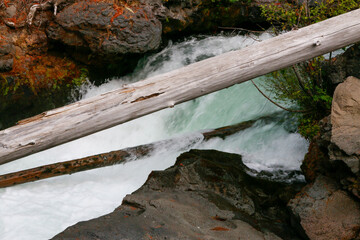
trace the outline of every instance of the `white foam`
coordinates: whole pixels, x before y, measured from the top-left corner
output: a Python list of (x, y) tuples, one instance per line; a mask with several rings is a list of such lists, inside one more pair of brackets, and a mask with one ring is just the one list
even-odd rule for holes
[[(0, 239), (48, 239), (73, 224), (103, 215), (110, 212), (121, 203), (122, 198), (142, 185), (151, 171), (164, 169), (172, 165), (179, 154), (192, 148), (210, 148), (243, 154), (245, 163), (257, 169), (270, 169), (275, 166), (287, 169), (298, 169), (302, 156), (306, 153), (307, 142), (297, 134), (287, 132), (282, 124), (272, 122), (260, 123), (225, 140), (216, 139), (200, 144), (201, 138), (200, 134), (192, 134), (179, 138), (171, 145), (159, 144), (155, 153), (149, 158), (115, 166), (30, 183), (0, 190)], [(55, 162), (69, 160), (86, 156), (174, 137), (203, 129), (214, 128), (232, 124), (279, 112), (279, 110), (260, 95), (251, 83), (244, 83), (150, 115), (129, 122), (89, 136), (7, 164), (0, 167), (0, 174)], [(91, 86), (84, 90), (84, 98), (96, 95), (120, 87), (124, 84), (175, 69), (205, 57), (216, 55), (254, 43), (254, 39), (241, 36), (226, 37), (220, 36), (198, 39), (194, 38), (179, 44), (172, 44), (161, 52), (150, 57), (132, 74), (121, 79), (110, 79), (108, 83), (99, 87)]]

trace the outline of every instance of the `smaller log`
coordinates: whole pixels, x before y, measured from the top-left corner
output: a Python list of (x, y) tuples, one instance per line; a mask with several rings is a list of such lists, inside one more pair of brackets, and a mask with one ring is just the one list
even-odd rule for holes
[(191, 64), (185, 67), (140, 81), (126, 85), (119, 89), (73, 103), (60, 108), (45, 112), (30, 121), (28, 120), (10, 128), (0, 131), (0, 165), (17, 159), (88, 135), (140, 117), (196, 98), (252, 79), (259, 76), (278, 70), (360, 41), (360, 9), (352, 11), (300, 29), (292, 31), (245, 48), (227, 53)]
[[(154, 149), (156, 145), (164, 143), (170, 145), (177, 140), (172, 139), (170, 140), (165, 140), (160, 142), (142, 145), (125, 149), (91, 156), (73, 160), (51, 164), (16, 172), (0, 175), (0, 188), (3, 188), (20, 184), (63, 175), (70, 174), (93, 169), (127, 162), (150, 154)], [(213, 130), (202, 133), (205, 141), (215, 137), (220, 137), (224, 139), (225, 137), (233, 134), (252, 126), (255, 121), (248, 121), (242, 123)]]
[(16, 172), (3, 175), (0, 176), (0, 188), (2, 188), (24, 183), (31, 182), (52, 177), (68, 174), (72, 174), (77, 172), (84, 171), (100, 167), (107, 166), (114, 164), (118, 164), (124, 161), (129, 158), (130, 154), (128, 152), (119, 150), (121, 151), (116, 151), (83, 158), (64, 162), (56, 163)]

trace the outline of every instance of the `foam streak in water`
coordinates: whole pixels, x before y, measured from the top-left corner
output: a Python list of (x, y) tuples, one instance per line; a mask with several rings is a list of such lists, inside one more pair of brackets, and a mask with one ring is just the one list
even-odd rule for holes
[[(307, 142), (295, 133), (290, 133), (286, 130), (292, 120), (261, 96), (250, 83), (244, 83), (176, 106), (172, 109), (167, 109), (57, 147), (1, 166), (0, 174), (55, 162), (69, 160), (86, 156), (174, 137), (187, 133), (186, 137), (181, 137), (172, 145), (159, 145), (152, 156), (125, 164), (98, 169), (17, 186), (0, 190), (0, 239), (48, 239), (72, 224), (103, 215), (110, 212), (121, 203), (122, 198), (142, 185), (151, 171), (164, 169), (172, 165), (179, 154), (192, 148), (210, 148), (243, 154), (245, 163), (258, 170), (286, 169), (299, 169), (300, 162), (306, 152)], [(162, 51), (143, 60), (134, 73), (120, 79), (113, 79), (98, 87), (88, 85), (84, 91), (84, 99), (120, 87), (124, 84), (166, 72), (206, 58), (253, 44), (255, 40), (242, 36), (217, 36), (211, 37), (192, 38), (181, 43), (171, 44)], [(272, 114), (276, 113), (277, 117), (259, 121), (252, 127), (224, 140), (216, 139), (200, 144), (201, 139), (198, 134), (188, 134), (203, 129), (216, 128)], [(264, 77), (255, 80), (264, 82)], [(262, 34), (261, 38), (269, 37)]]

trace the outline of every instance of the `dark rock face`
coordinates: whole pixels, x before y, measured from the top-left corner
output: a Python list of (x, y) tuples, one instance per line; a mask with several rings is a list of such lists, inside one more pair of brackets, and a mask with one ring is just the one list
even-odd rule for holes
[(265, 3), (260, 1), (249, 2), (243, 1), (238, 1), (232, 2), (228, 0), (222, 1), (220, 5), (217, 1), (207, 0), (170, 0), (168, 1), (158, 1), (159, 3), (163, 2), (163, 7), (154, 8), (154, 11), (162, 21), (163, 25), (163, 32), (166, 34), (175, 34), (179, 32), (195, 32), (202, 33), (204, 32), (218, 30), (218, 27), (232, 27), (241, 26), (251, 28), (248, 24), (256, 25), (256, 24), (265, 22), (265, 20), (262, 16), (258, 6)]
[[(0, 39), (0, 72), (7, 72), (12, 70), (13, 66), (13, 56), (15, 51), (14, 46), (11, 42), (11, 40), (4, 34), (0, 34), (2, 35)], [(7, 33), (7, 27), (3, 26), (0, 26), (0, 32), (5, 33)]]
[(296, 197), (289, 202), (289, 206), (293, 213), (295, 219), (299, 219), (301, 225), (307, 235), (310, 239), (323, 240), (330, 240), (341, 239), (346, 240), (348, 239), (360, 239), (360, 204), (349, 196), (345, 191), (341, 190), (339, 185), (336, 184), (334, 180), (323, 176), (318, 176), (314, 183), (306, 186)]
[(0, 72), (4, 72), (11, 71), (13, 67), (13, 58), (14, 46), (10, 43), (6, 41), (2, 41), (4, 42), (0, 42)]
[(359, 78), (360, 78), (360, 44), (355, 44), (355, 45), (346, 50), (345, 53), (344, 53), (337, 57), (337, 58), (333, 64), (324, 66), (324, 69), (326, 73), (327, 79), (325, 80), (329, 80), (332, 84), (336, 85), (344, 81), (347, 77), (352, 76)]
[(56, 16), (55, 21), (47, 29), (47, 34), (50, 39), (58, 41), (68, 46), (79, 48), (85, 50), (89, 54), (91, 53), (97, 56), (102, 56), (106, 62), (106, 57), (112, 57), (132, 53), (144, 53), (158, 48), (161, 41), (162, 26), (159, 20), (156, 19), (149, 6), (141, 4), (124, 5), (107, 2), (78, 1), (67, 6)]
[(164, 171), (152, 172), (144, 185), (134, 193), (125, 197), (121, 206), (111, 213), (96, 219), (79, 223), (67, 229), (52, 239), (240, 239), (300, 239), (297, 234), (293, 232), (289, 224), (290, 220), (287, 214), (286, 204), (296, 191), (293, 186), (260, 179), (251, 176), (246, 173), (247, 169), (243, 164), (239, 155), (224, 153), (208, 150), (192, 150), (181, 155), (174, 166)]
[(330, 116), (323, 118), (319, 123), (320, 129), (320, 134), (313, 139), (309, 147), (308, 152), (305, 156), (301, 166), (301, 169), (305, 177), (306, 181), (310, 183), (314, 182), (317, 176), (321, 175), (334, 176), (336, 175), (335, 171), (336, 171), (335, 167), (331, 164), (328, 152), (329, 152), (328, 147), (330, 145), (331, 133), (331, 121)]

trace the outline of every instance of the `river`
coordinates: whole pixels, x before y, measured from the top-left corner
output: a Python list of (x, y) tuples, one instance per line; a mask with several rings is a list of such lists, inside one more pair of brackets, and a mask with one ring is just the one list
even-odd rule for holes
[[(35, 182), (4, 189), (0, 189), (0, 240), (49, 239), (70, 225), (106, 214), (114, 210), (121, 202), (123, 197), (139, 188), (152, 170), (161, 170), (171, 166), (179, 154), (192, 148), (212, 149), (241, 154), (246, 164), (256, 170), (273, 172), (277, 178), (284, 181), (301, 180), (303, 176), (297, 175), (292, 178), (286, 176), (288, 171), (299, 170), (301, 162), (307, 150), (308, 142), (294, 131), (295, 116), (288, 114), (270, 103), (255, 89), (251, 82), (246, 82), (152, 114), (51, 149), (0, 166), (0, 174), (56, 162), (70, 160), (91, 155), (176, 137), (176, 144), (169, 146), (159, 144), (155, 153), (150, 156), (123, 164)], [(171, 43), (160, 52), (143, 58), (133, 73), (121, 78), (108, 79), (104, 84), (97, 86), (89, 84), (82, 87), (82, 98), (91, 97), (142, 79), (179, 68), (194, 62), (229, 51), (239, 49), (255, 43), (256, 36), (249, 37), (237, 35), (195, 36), (178, 43)], [(221, 127), (264, 116), (271, 117), (257, 121), (254, 126), (224, 139), (218, 138), (203, 142), (199, 131)], [(254, 79), (258, 83), (266, 81), (265, 77)], [(269, 34), (262, 34), (259, 39), (269, 38)]]

